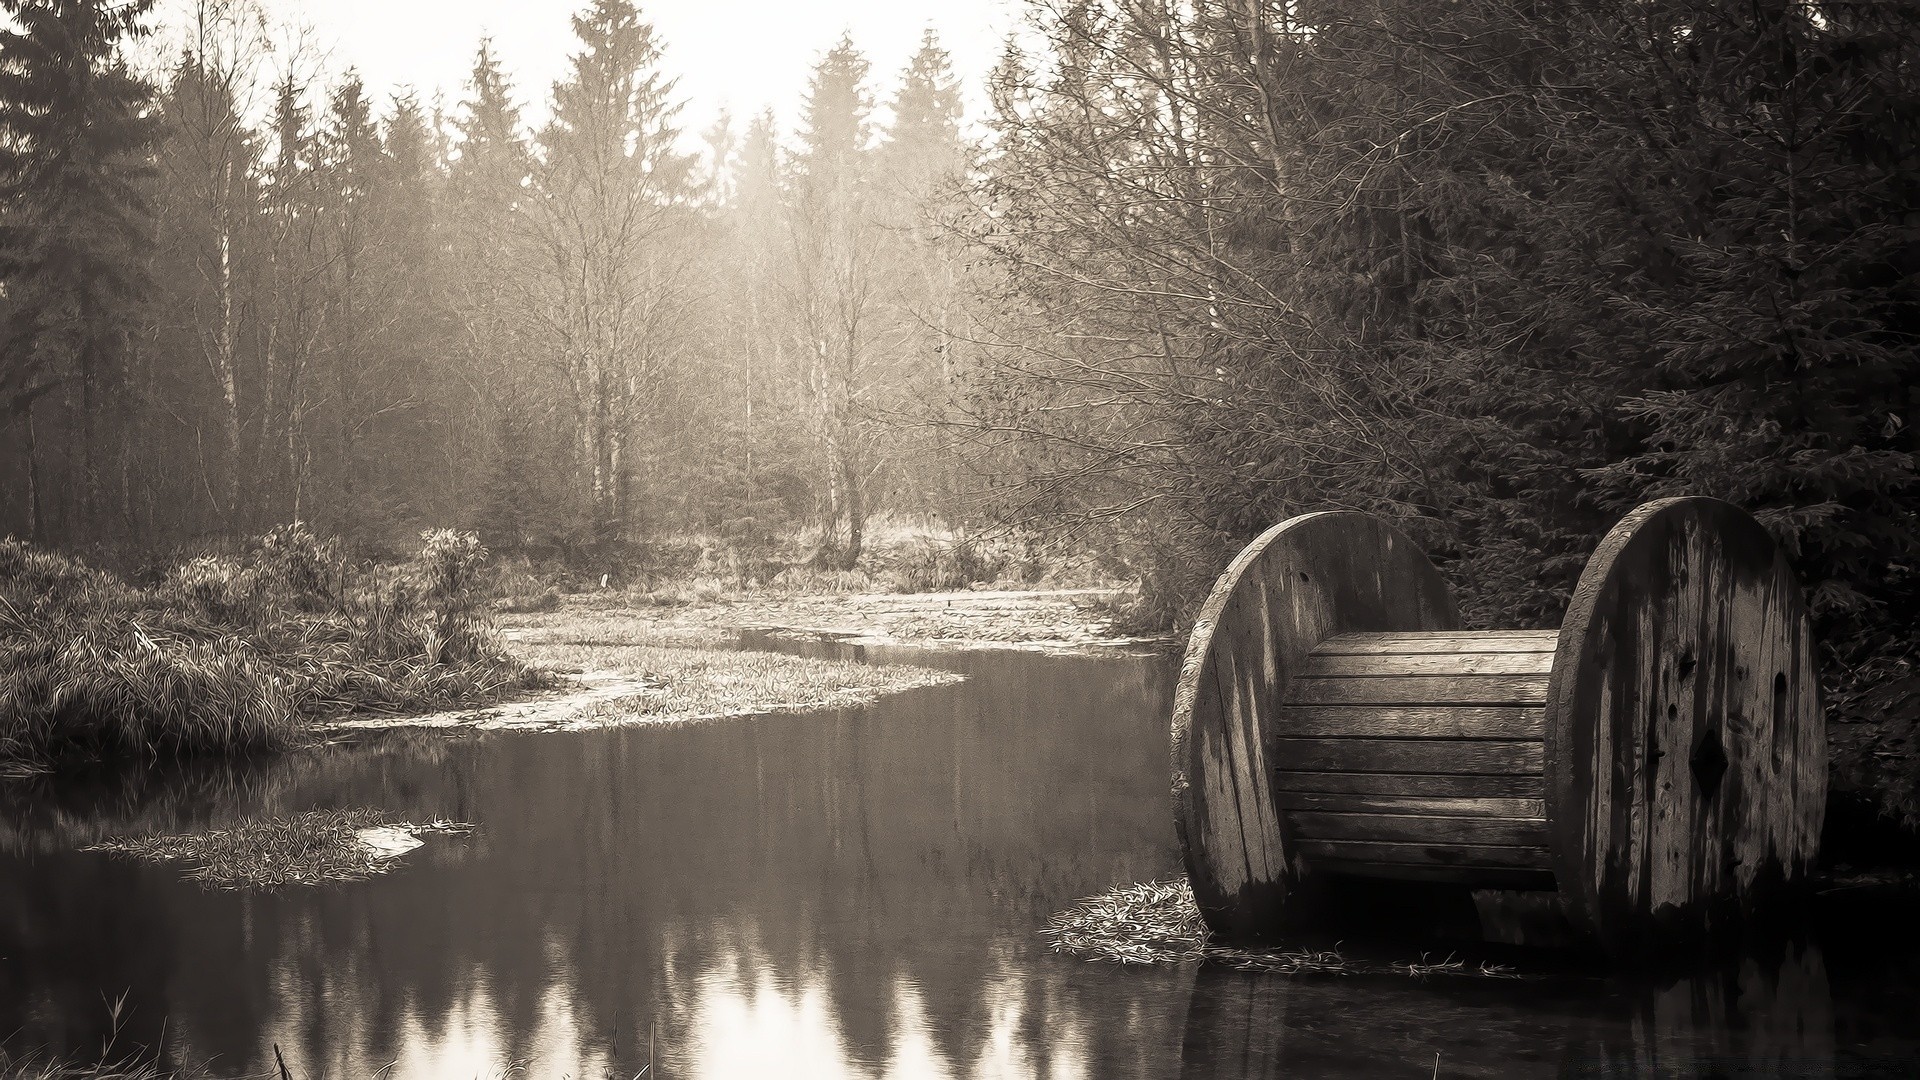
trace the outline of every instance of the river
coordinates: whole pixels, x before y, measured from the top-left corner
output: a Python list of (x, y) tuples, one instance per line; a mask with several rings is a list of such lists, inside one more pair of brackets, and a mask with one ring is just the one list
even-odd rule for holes
[[(954, 666), (968, 681), (894, 696), (863, 710), (561, 734), (387, 735), (250, 767), (138, 775), (82, 788), (10, 785), (0, 798), (0, 1030), (10, 1047), (92, 1054), (118, 1021), (118, 1047), (152, 1046), (225, 1075), (261, 1075), (281, 1056), (291, 1077), (687, 1077), (1045, 1077), (1920, 1076), (1920, 954), (1912, 927), (1859, 945), (1824, 932), (1693, 977), (1627, 983), (1578, 975), (1526, 982), (1381, 976), (1296, 978), (1191, 967), (1127, 968), (1054, 955), (1035, 932), (1052, 912), (1108, 886), (1176, 874), (1178, 859), (1166, 795), (1166, 721), (1173, 671), (1166, 659), (873, 649), (865, 657)], [(206, 890), (169, 869), (76, 850), (116, 832), (199, 828), (245, 815), (339, 806), (474, 823), (471, 835), (433, 835), (393, 873), (362, 883), (254, 894)]]

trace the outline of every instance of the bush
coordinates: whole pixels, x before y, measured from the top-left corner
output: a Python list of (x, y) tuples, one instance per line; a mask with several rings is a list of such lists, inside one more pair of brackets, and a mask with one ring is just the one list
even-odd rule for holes
[(487, 554), (474, 535), (438, 530), (424, 534), (421, 554), (404, 567), (351, 566), (332, 540), (320, 540), (299, 524), (279, 528), (230, 555), (201, 555), (170, 569), (152, 589), (140, 589), (65, 556), (0, 540), (0, 769), (16, 772), (46, 769), (62, 761), (130, 757), (156, 758), (283, 748), (300, 740), (314, 723), (352, 711), (394, 712), (484, 703), (541, 678), (502, 653), (486, 618), (479, 591)]

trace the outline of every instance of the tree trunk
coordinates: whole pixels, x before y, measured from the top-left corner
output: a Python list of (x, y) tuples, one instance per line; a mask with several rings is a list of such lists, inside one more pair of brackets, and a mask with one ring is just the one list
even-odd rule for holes
[[(220, 307), (220, 318), (215, 341), (215, 367), (222, 397), (223, 463), (223, 506), (215, 508), (232, 531), (237, 523), (233, 519), (240, 511), (240, 422), (237, 397), (234, 351), (231, 242), (231, 228), (227, 218), (227, 207), (224, 199), (218, 215), (221, 220), (217, 288)], [(227, 190), (231, 188), (232, 166), (228, 163), (225, 175)]]
[(27, 461), (27, 510), (26, 537), (31, 544), (41, 542), (42, 514), (36, 432), (33, 415), (33, 405), (29, 401), (25, 416), (25, 434)]

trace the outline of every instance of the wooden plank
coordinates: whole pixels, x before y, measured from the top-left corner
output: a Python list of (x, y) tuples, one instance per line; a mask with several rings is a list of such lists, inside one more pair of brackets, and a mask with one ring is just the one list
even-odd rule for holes
[(1544, 735), (1544, 709), (1534, 706), (1377, 706), (1325, 705), (1317, 706), (1285, 706), (1276, 710), (1273, 732), (1279, 737), (1317, 738), (1340, 737), (1397, 738), (1512, 739), (1542, 739)]
[(1511, 631), (1465, 632), (1364, 633), (1336, 635), (1320, 643), (1313, 651), (1317, 654), (1381, 655), (1385, 654), (1539, 652), (1554, 653), (1559, 631)]
[(1547, 700), (1547, 675), (1466, 675), (1460, 676), (1331, 677), (1295, 678), (1289, 686), (1285, 698), (1288, 705), (1344, 704), (1365, 704), (1419, 706), (1438, 704), (1489, 705), (1541, 705)]
[(1550, 869), (1550, 853), (1543, 847), (1449, 844), (1412, 844), (1350, 840), (1300, 840), (1296, 846), (1316, 868), (1333, 864), (1414, 865), (1541, 870)]
[(1421, 814), (1460, 817), (1545, 819), (1545, 804), (1543, 798), (1487, 797), (1418, 797), (1387, 795), (1281, 791), (1275, 796), (1281, 808), (1290, 811), (1320, 811), (1355, 814)]
[(1500, 775), (1532, 775), (1544, 773), (1544, 744), (1537, 741), (1374, 739), (1277, 739), (1272, 743), (1272, 762), (1285, 770)]
[(1299, 673), (1299, 677), (1364, 677), (1490, 675), (1548, 675), (1552, 670), (1553, 654), (1546, 651), (1361, 655), (1316, 652), (1308, 656)]
[(1546, 785), (1544, 775), (1439, 775), (1424, 773), (1381, 773), (1316, 771), (1281, 768), (1275, 774), (1272, 785), (1276, 791), (1290, 793), (1353, 794), (1418, 797), (1511, 798), (1538, 799), (1544, 797)]
[(1407, 881), (1467, 884), (1481, 889), (1552, 890), (1556, 889), (1556, 879), (1549, 870), (1500, 867), (1420, 865), (1400, 863), (1372, 863), (1333, 860), (1317, 864), (1315, 870), (1334, 876)]
[(1288, 820), (1301, 840), (1359, 840), (1383, 842), (1456, 845), (1547, 846), (1546, 820), (1424, 815), (1398, 815), (1374, 813), (1338, 813), (1303, 811), (1288, 814)]

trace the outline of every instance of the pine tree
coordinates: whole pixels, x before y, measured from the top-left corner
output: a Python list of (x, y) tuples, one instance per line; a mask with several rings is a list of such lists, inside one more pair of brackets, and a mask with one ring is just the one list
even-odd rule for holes
[(552, 119), (540, 136), (544, 157), (527, 214), (544, 279), (538, 283), (532, 314), (544, 324), (575, 404), (582, 499), (589, 508), (592, 541), (604, 552), (623, 541), (639, 522), (632, 494), (637, 462), (633, 442), (644, 422), (662, 406), (689, 311), (683, 295), (686, 262), (674, 246), (689, 221), (693, 158), (679, 150), (673, 84), (660, 72), (661, 48), (651, 27), (628, 0), (597, 0), (572, 21), (582, 49), (573, 56), (569, 77), (555, 85)]
[(850, 569), (861, 553), (875, 467), (875, 432), (859, 406), (874, 359), (874, 326), (880, 286), (877, 262), (879, 230), (863, 203), (872, 191), (871, 101), (866, 85), (869, 64), (846, 35), (816, 65), (805, 101), (800, 148), (794, 159), (789, 212), (794, 251), (790, 291), (796, 350), (806, 365), (802, 377), (810, 404), (824, 490), (818, 493), (821, 545), (814, 558), (823, 565)]
[(10, 304), (10, 325), (0, 337), (10, 348), (0, 380), (0, 408), (31, 421), (33, 402), (57, 386), (66, 393), (78, 475), (72, 478), (76, 497), (61, 531), (67, 536), (94, 538), (106, 527), (104, 472), (116, 463), (125, 465), (123, 424), (132, 358), (130, 342), (149, 283), (146, 274), (152, 231), (148, 194), (155, 126), (149, 113), (153, 89), (128, 70), (121, 51), (140, 34), (153, 0), (0, 0), (13, 25), (0, 30), (0, 275)]
[(885, 319), (880, 329), (884, 391), (873, 396), (876, 419), (893, 429), (887, 473), (918, 511), (940, 509), (957, 522), (961, 510), (952, 494), (961, 488), (955, 457), (943, 444), (939, 422), (945, 421), (955, 371), (953, 361), (967, 321), (967, 254), (954, 229), (970, 208), (965, 195), (972, 149), (962, 134), (963, 102), (950, 58), (930, 28), (905, 71), (891, 103), (891, 122), (876, 155), (876, 213), (883, 230), (881, 261), (886, 266)]
[(269, 121), (274, 146), (262, 189), (268, 298), (264, 301), (262, 401), (255, 469), (265, 487), (270, 476), (272, 495), (262, 495), (260, 510), (263, 519), (299, 520), (306, 505), (309, 436), (305, 421), (309, 413), (315, 348), (322, 324), (317, 280), (324, 259), (320, 183), (323, 174), (319, 140), (298, 84), (290, 73), (274, 85), (274, 105)]

